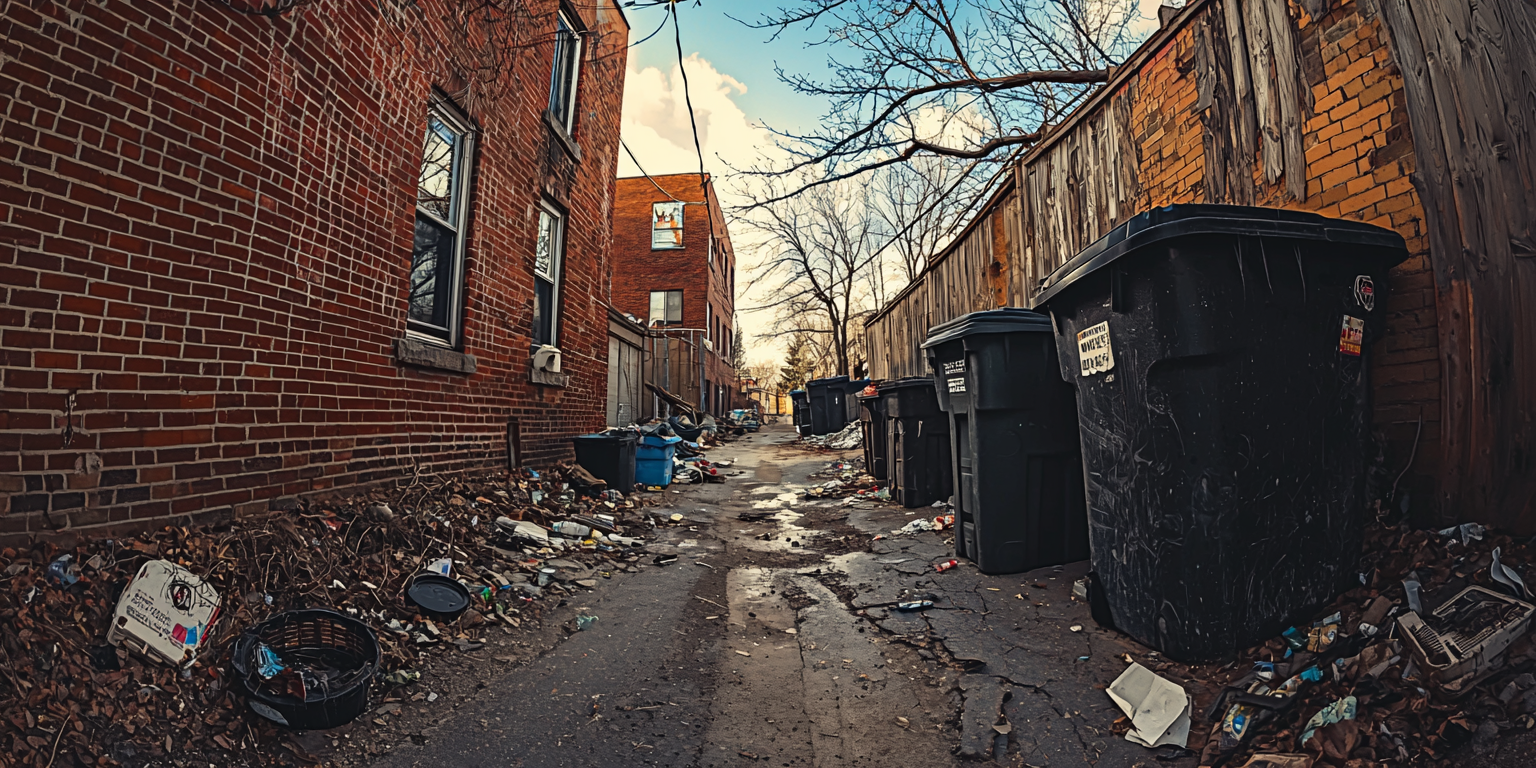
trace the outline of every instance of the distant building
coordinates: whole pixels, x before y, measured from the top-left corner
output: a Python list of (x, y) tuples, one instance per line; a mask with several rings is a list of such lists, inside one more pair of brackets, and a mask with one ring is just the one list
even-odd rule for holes
[(651, 403), (642, 405), (641, 417), (667, 414), (670, 397), (702, 412), (721, 414), (742, 406), (745, 401), (729, 358), (736, 339), (733, 325), (736, 261), (729, 234), (710, 176), (695, 173), (618, 179), (614, 207), (612, 253), (614, 274), (613, 307), (640, 319), (648, 329), (649, 345), (642, 365)]

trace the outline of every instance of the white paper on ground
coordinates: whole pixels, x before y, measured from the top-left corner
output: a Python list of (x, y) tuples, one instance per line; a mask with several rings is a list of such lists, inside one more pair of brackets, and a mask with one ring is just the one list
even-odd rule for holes
[(1134, 663), (1108, 687), (1107, 692), (1131, 721), (1132, 728), (1126, 735), (1126, 740), (1149, 747), (1156, 747), (1165, 745), (1186, 746), (1190, 724), (1190, 700), (1183, 688)]
[(1495, 581), (1508, 587), (1515, 591), (1517, 597), (1523, 600), (1528, 598), (1528, 592), (1523, 580), (1518, 573), (1501, 562), (1501, 548), (1497, 547), (1492, 552), (1492, 563), (1490, 567), (1490, 575)]

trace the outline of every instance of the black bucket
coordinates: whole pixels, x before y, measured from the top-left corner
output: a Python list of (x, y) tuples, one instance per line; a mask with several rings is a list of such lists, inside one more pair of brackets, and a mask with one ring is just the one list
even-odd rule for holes
[[(381, 664), (381, 649), (373, 629), (359, 621), (328, 609), (306, 609), (284, 612), (244, 631), (234, 644), (232, 664), (236, 678), (246, 691), (253, 711), (277, 723), (299, 730), (329, 729), (350, 722), (367, 709), (370, 685)], [(286, 669), (268, 680), (261, 675), (258, 654), (262, 645), (274, 652)]]

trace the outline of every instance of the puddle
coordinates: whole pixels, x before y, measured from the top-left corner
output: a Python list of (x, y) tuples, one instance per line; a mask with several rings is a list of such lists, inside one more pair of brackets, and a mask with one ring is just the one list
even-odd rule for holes
[(763, 499), (751, 502), (751, 508), (759, 510), (772, 509), (794, 507), (798, 502), (798, 494), (791, 492), (780, 493), (770, 499)]

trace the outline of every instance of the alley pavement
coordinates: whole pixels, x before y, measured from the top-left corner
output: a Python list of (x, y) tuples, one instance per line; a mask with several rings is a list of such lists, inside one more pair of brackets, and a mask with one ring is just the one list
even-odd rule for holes
[[(906, 521), (943, 510), (904, 510), (884, 503), (805, 499), (798, 492), (832, 461), (855, 453), (811, 452), (793, 445), (794, 432), (782, 425), (712, 450), (711, 459), (735, 459), (726, 483), (672, 488), (664, 503), (686, 518), (685, 526), (662, 528), (637, 573), (615, 575), (575, 609), (598, 618), (588, 629), (553, 638), (546, 653), (484, 675), (469, 695), (420, 706), (430, 724), (387, 750), (376, 768), (443, 766), (462, 768), (570, 766), (946, 766), (989, 762), (1014, 766), (1194, 765), (1189, 753), (1147, 750), (1110, 731), (1120, 713), (1102, 690), (1125, 668), (1124, 654), (1146, 650), (1095, 627), (1084, 604), (1070, 600), (1071, 586), (1086, 563), (1011, 576), (985, 576), (966, 563), (940, 574), (933, 566), (953, 555), (948, 532), (892, 536)], [(905, 614), (892, 607), (904, 589), (934, 597), (933, 608)], [(656, 565), (653, 556), (676, 554), (676, 563)]]

